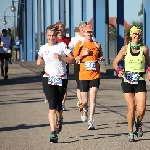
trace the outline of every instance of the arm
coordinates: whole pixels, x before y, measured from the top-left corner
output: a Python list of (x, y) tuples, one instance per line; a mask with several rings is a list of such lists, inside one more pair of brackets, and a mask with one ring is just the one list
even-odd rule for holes
[(99, 51), (100, 55), (99, 53), (99, 58), (98, 58), (100, 62), (104, 62), (105, 58), (103, 57), (103, 53), (102, 48), (100, 43), (99, 47)]
[(62, 45), (62, 50), (65, 55), (61, 55), (57, 53), (54, 53), (53, 56), (54, 58), (59, 60), (60, 61), (64, 61), (68, 63), (72, 63), (70, 64), (75, 63), (75, 60), (71, 50), (66, 47), (68, 46), (64, 43), (59, 43), (64, 45)]
[(116, 71), (118, 67), (118, 64), (121, 60), (126, 54), (126, 46), (123, 46), (116, 57), (113, 62), (113, 66)]
[(145, 59), (146, 67), (150, 67), (149, 54), (149, 50), (147, 46), (143, 46), (143, 50), (145, 57)]
[(43, 64), (43, 57), (39, 56), (38, 55), (37, 64), (38, 66)]
[(75, 60), (72, 52), (71, 52), (66, 56), (68, 57), (64, 56), (61, 56), (61, 60), (62, 60), (70, 64), (74, 64), (75, 62)]
[(81, 59), (85, 56), (87, 56), (90, 52), (91, 51), (87, 48), (85, 48), (85, 50), (83, 52), (79, 53), (80, 48), (84, 46), (81, 46), (82, 41), (79, 41), (76, 45), (74, 49), (74, 54), (73, 52), (75, 59), (79, 61)]
[(147, 69), (146, 72), (147, 70), (147, 80), (150, 81), (150, 67), (149, 54), (149, 50), (147, 46), (143, 46), (143, 49), (145, 57), (145, 61)]
[(38, 53), (37, 66), (38, 64), (38, 66), (43, 64), (43, 56), (42, 47), (41, 47)]
[(69, 49), (72, 49), (74, 46), (74, 41), (72, 37), (71, 40), (68, 45)]
[(4, 44), (1, 40), (0, 47), (3, 48), (4, 46)]
[(120, 61), (126, 54), (127, 47), (125, 46), (123, 46), (116, 57), (113, 62), (113, 66), (117, 73), (119, 77), (122, 77), (123, 74), (123, 70), (120, 68), (119, 68), (118, 64)]

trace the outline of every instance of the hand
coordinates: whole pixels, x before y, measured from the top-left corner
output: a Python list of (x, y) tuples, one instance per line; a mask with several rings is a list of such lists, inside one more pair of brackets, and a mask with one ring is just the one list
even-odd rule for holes
[(89, 55), (90, 51), (87, 47), (82, 54), (82, 56), (85, 56)]
[(125, 70), (121, 70), (120, 72), (119, 70), (118, 77), (123, 77), (124, 71)]
[(99, 60), (102, 64), (105, 60), (105, 59), (103, 56), (99, 58)]
[(54, 53), (53, 56), (55, 59), (61, 60), (62, 56), (57, 53)]
[(40, 58), (38, 58), (37, 63), (38, 66), (43, 64), (43, 60)]
[(2, 41), (0, 44), (1, 47), (4, 47), (4, 43)]
[(148, 72), (147, 75), (147, 80), (150, 81), (150, 72)]
[(77, 64), (80, 60), (80, 56), (77, 56), (75, 59)]
[(73, 48), (73, 46), (69, 46), (69, 49), (72, 50)]

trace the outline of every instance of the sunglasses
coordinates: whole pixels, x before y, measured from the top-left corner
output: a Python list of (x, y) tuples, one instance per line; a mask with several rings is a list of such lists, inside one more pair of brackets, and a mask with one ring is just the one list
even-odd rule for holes
[(142, 34), (138, 33), (134, 33), (132, 34), (140, 36)]
[(93, 31), (86, 31), (86, 33), (93, 33)]

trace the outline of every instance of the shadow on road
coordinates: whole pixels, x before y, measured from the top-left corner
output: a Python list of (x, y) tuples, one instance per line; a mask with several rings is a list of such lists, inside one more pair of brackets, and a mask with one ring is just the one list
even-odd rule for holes
[(23, 129), (29, 129), (34, 128), (45, 127), (49, 126), (49, 124), (45, 124), (33, 125), (19, 124), (21, 125), (19, 125), (12, 127), (4, 127), (0, 128), (0, 132), (9, 131), (13, 131)]

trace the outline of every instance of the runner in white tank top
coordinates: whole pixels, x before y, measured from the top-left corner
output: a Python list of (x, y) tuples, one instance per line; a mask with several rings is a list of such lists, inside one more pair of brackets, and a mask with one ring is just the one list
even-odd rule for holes
[[(56, 29), (52, 25), (46, 28), (46, 35), (48, 42), (48, 43), (40, 47), (39, 56), (37, 61), (37, 65), (41, 65), (44, 60), (45, 64), (45, 73), (43, 76), (43, 90), (49, 104), (49, 111), (48, 116), (51, 130), (50, 141), (54, 143), (58, 142), (58, 138), (57, 133), (61, 132), (62, 125), (61, 121), (62, 113), (62, 102), (64, 95), (63, 86), (64, 84), (62, 79), (63, 79), (67, 78), (66, 71), (66, 62), (69, 63), (75, 63), (75, 60), (71, 51), (72, 50), (67, 49), (67, 45), (66, 44), (62, 42), (57, 44), (56, 42), (56, 38), (57, 34), (56, 33)], [(56, 113), (57, 115), (57, 124), (56, 121)]]

